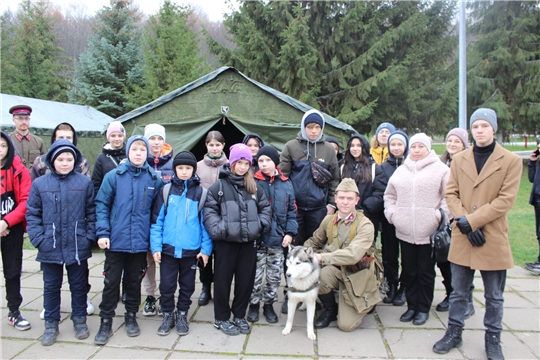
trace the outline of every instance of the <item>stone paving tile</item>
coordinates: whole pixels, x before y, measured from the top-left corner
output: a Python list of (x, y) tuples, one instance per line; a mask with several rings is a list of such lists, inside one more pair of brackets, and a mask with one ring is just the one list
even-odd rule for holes
[(32, 274), (40, 271), (40, 262), (38, 262), (34, 260), (28, 260), (30, 261), (24, 260), (23, 263), (22, 270), (22, 274), (23, 278), (27, 273), (32, 273)]
[(190, 333), (186, 336), (180, 337), (180, 339), (174, 348), (174, 350), (183, 350), (199, 352), (209, 352), (223, 354), (238, 354), (242, 352), (246, 339), (246, 335), (230, 336), (225, 335), (219, 330), (214, 328), (212, 324), (206, 323), (190, 323)]
[[(382, 340), (380, 331), (376, 329), (357, 329), (351, 332), (338, 332), (334, 331), (326, 336), (319, 335), (318, 344), (318, 354), (322, 356), (354, 356), (355, 354), (359, 357), (376, 358), (386, 358), (388, 355), (384, 344)], [(321, 329), (317, 332), (321, 334)]]
[(514, 268), (507, 270), (507, 277), (510, 278), (527, 278), (536, 277), (532, 273), (522, 267), (516, 266)]
[[(240, 356), (236, 354), (226, 354), (206, 353), (190, 352), (173, 351), (168, 359), (227, 359), (229, 360), (240, 359)], [(243, 360), (250, 359), (256, 359), (251, 357), (242, 357)], [(302, 358), (299, 359), (295, 357), (294, 360), (301, 360)]]
[[(72, 321), (68, 315), (59, 325), (59, 329), (60, 333), (57, 339), (58, 342), (70, 342), (79, 344), (80, 343), (90, 345), (94, 345), (94, 338), (99, 329), (101, 318), (95, 315), (87, 317), (87, 324), (89, 329), (90, 335), (87, 339), (81, 340), (76, 339)], [(116, 317), (113, 319), (113, 323), (112, 327), (113, 333), (117, 331), (123, 324), (123, 317)], [(45, 322), (41, 321), (42, 327)]]
[(15, 359), (88, 359), (100, 349), (95, 346), (90, 346), (78, 344), (60, 343), (50, 346), (42, 346), (39, 341), (15, 357)]
[(137, 320), (139, 325), (141, 334), (135, 337), (129, 337), (125, 330), (125, 326), (121, 326), (111, 338), (106, 346), (121, 347), (126, 348), (135, 347), (165, 349), (171, 349), (176, 342), (178, 337), (174, 329), (169, 336), (161, 336), (157, 334), (157, 329), (159, 326), (159, 322), (154, 320), (146, 319), (142, 319), (138, 315)]
[[(282, 328), (278, 328), (270, 326), (258, 326), (253, 329), (245, 350), (245, 354), (270, 355), (306, 355), (311, 356), (315, 355), (315, 342), (307, 338), (306, 327), (294, 327), (289, 335), (286, 336), (281, 334)], [(323, 329), (315, 333), (319, 338), (327, 335), (322, 333), (336, 330), (330, 329)]]
[[(534, 355), (525, 344), (509, 332), (503, 332), (501, 336), (501, 345), (502, 351), (506, 359), (535, 359)], [(484, 344), (484, 331), (467, 331), (463, 337), (463, 345), (461, 349), (465, 355), (467, 359), (485, 359), (486, 356)]]
[(540, 281), (538, 276), (534, 277), (531, 276), (531, 278), (521, 279), (506, 279), (506, 290), (509, 286), (512, 290), (519, 291), (533, 291), (538, 292), (540, 289)]
[(3, 340), (0, 353), (0, 359), (10, 359), (33, 344), (35, 341), (19, 340)]
[(166, 359), (167, 355), (169, 354), (169, 350), (158, 350), (154, 349), (150, 350), (144, 349), (133, 349), (121, 347), (115, 347), (105, 346), (98, 352), (95, 355), (92, 359)]
[(42, 322), (39, 318), (39, 312), (34, 312), (28, 311), (22, 312), (23, 315), (32, 325), (31, 329), (25, 331), (21, 331), (14, 329), (15, 328), (8, 323), (7, 319), (8, 309), (2, 309), (2, 318), (0, 326), (0, 332), (2, 335), (2, 339), (7, 338), (27, 339), (31, 340), (35, 340), (42, 336), (43, 329)]
[(441, 321), (435, 316), (434, 311), (431, 311), (429, 317), (427, 321), (424, 325), (420, 326), (415, 325), (411, 322), (400, 322), (399, 320), (400, 316), (408, 309), (404, 306), (389, 306), (377, 312), (383, 326), (386, 327), (411, 328), (418, 329), (427, 328), (442, 329), (445, 327)]
[(526, 298), (534, 304), (535, 304), (536, 307), (540, 307), (540, 293), (536, 292), (527, 292), (523, 291), (519, 293), (522, 296)]
[(524, 309), (504, 309), (503, 323), (507, 325), (510, 329), (515, 330), (534, 331), (538, 332), (540, 327), (539, 314), (538, 310)]
[(536, 332), (514, 332), (513, 335), (519, 339), (525, 344), (527, 345), (528, 349), (528, 350), (532, 352), (536, 358), (540, 358), (540, 334)]
[[(503, 304), (504, 309), (511, 308), (538, 308), (538, 306), (531, 301), (526, 297), (522, 295), (525, 292), (516, 293), (518, 292), (506, 292), (503, 294), (504, 298), (504, 306)], [(475, 298), (485, 307), (485, 299), (482, 295)]]
[(386, 329), (384, 332), (384, 336), (387, 342), (393, 357), (404, 359), (428, 358), (439, 359), (464, 359), (463, 355), (458, 351), (456, 350), (444, 355), (434, 353), (432, 350), (433, 344), (444, 336), (444, 330), (432, 330), (422, 329), (418, 330), (412, 329)]
[[(485, 308), (484, 308), (477, 304), (475, 304), (475, 314), (468, 319), (465, 320), (465, 325), (464, 329), (469, 330), (469, 329), (484, 330), (485, 328), (483, 322), (484, 317), (485, 313)], [(447, 327), (448, 321), (448, 312), (443, 313), (439, 312), (437, 314), (441, 320), (445, 327)], [(507, 330), (509, 328), (503, 324), (503, 329)]]

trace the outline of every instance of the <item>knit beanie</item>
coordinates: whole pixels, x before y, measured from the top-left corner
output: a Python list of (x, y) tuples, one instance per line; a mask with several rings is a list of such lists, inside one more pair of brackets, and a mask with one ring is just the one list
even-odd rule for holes
[(424, 133), (417, 133), (410, 138), (410, 142), (409, 147), (413, 145), (415, 143), (422, 143), (430, 152), (431, 148), (431, 144), (432, 142), (430, 138)]
[(488, 122), (492, 127), (495, 133), (496, 132), (497, 132), (498, 127), (497, 120), (497, 116), (495, 111), (491, 109), (487, 108), (479, 108), (471, 115), (470, 120), (470, 127), (472, 128), (473, 123), (478, 120), (484, 120)]
[(469, 147), (468, 134), (466, 130), (461, 128), (455, 128), (451, 130), (450, 130), (447, 135), (445, 139), (445, 142), (449, 140), (447, 139), (452, 135), (456, 136), (461, 140), (464, 145), (464, 149), (466, 149)]
[(396, 131), (395, 126), (388, 122), (383, 122), (385, 123), (382, 123), (377, 127), (375, 135), (376, 136), (378, 135), (379, 131), (386, 128), (387, 129), (391, 132), (389, 133), (393, 133)]
[(326, 142), (333, 143), (337, 145), (339, 149), (340, 145), (339, 142), (336, 138), (331, 136), (327, 136), (325, 139)]
[(71, 153), (73, 155), (75, 163), (77, 162), (77, 155), (75, 151), (71, 146), (66, 145), (64, 146), (60, 146), (54, 150), (54, 151), (51, 157), (53, 165), (57, 157), (61, 154), (67, 152)]
[(263, 146), (258, 152), (256, 156), (257, 160), (257, 162), (261, 155), (264, 155), (269, 157), (274, 163), (276, 167), (279, 165), (280, 159), (279, 155), (276, 149), (275, 149), (271, 146)]
[(254, 133), (250, 133), (246, 135), (245, 136), (242, 141), (243, 144), (248, 144), (246, 143), (250, 140), (248, 139), (254, 138), (259, 144), (259, 148), (261, 148), (264, 146), (264, 142), (260, 136), (258, 134)]
[(109, 139), (109, 137), (112, 133), (119, 132), (123, 134), (125, 137), (125, 130), (121, 122), (117, 121), (113, 121), (109, 123), (106, 133), (106, 138)]
[(346, 178), (341, 181), (336, 189), (336, 193), (339, 191), (351, 192), (355, 192), (359, 195), (359, 191), (355, 181), (350, 178)]
[(389, 137), (388, 142), (389, 146), (392, 140), (398, 140), (402, 142), (405, 146), (406, 148), (408, 144), (407, 142), (407, 138), (406, 140), (405, 136), (400, 133), (394, 133)]
[(173, 161), (173, 167), (175, 170), (178, 165), (188, 165), (193, 167), (193, 173), (195, 173), (197, 169), (197, 162), (196, 158), (194, 154), (188, 151), (182, 151), (176, 155)]
[(305, 113), (303, 119), (302, 118), (303, 127), (305, 127), (310, 124), (312, 123), (316, 123), (317, 124), (323, 128), (324, 124), (324, 118), (322, 114), (319, 111), (315, 110), (309, 110), (309, 111)]
[(230, 151), (229, 160), (231, 166), (236, 162), (240, 160), (244, 160), (249, 161), (250, 165), (252, 162), (252, 157), (251, 150), (245, 144), (239, 143), (240, 144), (235, 144), (230, 147)]
[(153, 136), (158, 136), (162, 137), (165, 142), (166, 138), (165, 133), (165, 129), (162, 125), (158, 124), (149, 124), (145, 126), (145, 128), (144, 137), (148, 139)]
[(126, 150), (126, 154), (129, 160), (129, 154), (131, 146), (134, 141), (140, 140), (144, 142), (146, 146), (147, 151), (147, 155), (148, 157), (150, 147), (148, 141), (144, 136), (138, 135), (132, 135), (127, 141)]

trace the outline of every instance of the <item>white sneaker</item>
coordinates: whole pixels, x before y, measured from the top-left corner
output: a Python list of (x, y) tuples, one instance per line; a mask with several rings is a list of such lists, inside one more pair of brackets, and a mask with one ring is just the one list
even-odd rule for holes
[(41, 320), (44, 320), (45, 313), (45, 309), (44, 308), (40, 314), (40, 316), (39, 316)]
[(95, 309), (89, 297), (87, 297), (87, 315), (92, 315), (94, 313)]

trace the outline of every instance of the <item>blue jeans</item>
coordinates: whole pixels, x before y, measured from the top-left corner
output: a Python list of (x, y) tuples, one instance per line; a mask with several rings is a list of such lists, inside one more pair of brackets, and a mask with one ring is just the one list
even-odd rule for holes
[[(44, 290), (44, 298), (45, 320), (60, 320), (61, 289), (63, 280), (63, 271), (64, 265), (60, 264), (41, 263), (41, 267), (43, 272)], [(75, 263), (71, 265), (66, 265), (69, 286), (71, 294), (71, 300), (72, 316), (87, 316), (88, 273), (88, 265), (87, 260), (82, 260), (79, 265)]]
[[(503, 304), (504, 300), (503, 295), (506, 278), (506, 270), (485, 271), (480, 270), (485, 290), (484, 295), (486, 302), (486, 312), (484, 318), (484, 324), (487, 333), (497, 335), (502, 332)], [(464, 327), (464, 315), (467, 309), (468, 303), (468, 295), (472, 284), (475, 271), (467, 267), (451, 263), (452, 277), (452, 284), (453, 290), (450, 296), (449, 321), (448, 324), (460, 327)]]

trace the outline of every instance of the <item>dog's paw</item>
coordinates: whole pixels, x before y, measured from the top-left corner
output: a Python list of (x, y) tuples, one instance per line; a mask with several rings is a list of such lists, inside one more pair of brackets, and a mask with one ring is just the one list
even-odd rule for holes
[(282, 335), (289, 335), (291, 331), (291, 328), (286, 327), (282, 332)]
[(306, 303), (304, 302), (302, 302), (300, 308), (299, 306), (298, 310), (303, 311), (305, 311), (307, 307), (306, 308)]
[(316, 340), (316, 334), (313, 332), (308, 331), (308, 335), (307, 333), (309, 339), (312, 340)]

